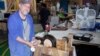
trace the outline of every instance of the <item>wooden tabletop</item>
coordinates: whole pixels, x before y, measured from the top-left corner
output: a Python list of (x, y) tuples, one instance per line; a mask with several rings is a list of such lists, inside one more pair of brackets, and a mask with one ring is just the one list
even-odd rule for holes
[[(54, 30), (50, 31), (49, 34), (53, 35), (53, 36), (57, 38), (55, 39), (62, 39), (62, 37), (67, 36), (68, 36), (68, 33), (74, 33), (72, 34), (79, 33), (92, 33), (93, 35), (93, 40), (92, 40), (89, 42), (77, 40), (75, 40), (75, 38), (73, 43), (84, 44), (99, 45), (100, 47), (100, 32), (97, 32), (85, 31), (72, 29), (69, 29), (64, 31)], [(45, 32), (42, 32), (38, 33), (34, 36), (37, 36), (40, 37), (38, 36), (43, 37), (44, 33)]]

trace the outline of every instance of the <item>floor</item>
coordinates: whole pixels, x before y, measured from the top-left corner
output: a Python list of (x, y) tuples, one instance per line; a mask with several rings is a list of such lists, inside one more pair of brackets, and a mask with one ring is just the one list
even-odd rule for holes
[(96, 46), (90, 45), (78, 44), (80, 45), (75, 45), (77, 54), (77, 56), (100, 56), (100, 48)]

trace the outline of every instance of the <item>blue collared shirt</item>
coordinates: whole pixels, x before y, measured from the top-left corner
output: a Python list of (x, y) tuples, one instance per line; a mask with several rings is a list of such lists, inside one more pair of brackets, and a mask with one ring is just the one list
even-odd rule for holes
[[(25, 51), (24, 50), (25, 44), (23, 44), (17, 41), (16, 39), (18, 36), (22, 38), (24, 38), (23, 35), (23, 27), (24, 29), (23, 24), (21, 18), (19, 14), (19, 11), (17, 11), (11, 15), (8, 20), (8, 39), (10, 52), (11, 52), (18, 55), (15, 56), (19, 55), (17, 56), (25, 56)], [(32, 17), (28, 14), (26, 17), (27, 21), (30, 26), (30, 29), (29, 40), (30, 42), (33, 38), (31, 37), (34, 37), (34, 27)]]

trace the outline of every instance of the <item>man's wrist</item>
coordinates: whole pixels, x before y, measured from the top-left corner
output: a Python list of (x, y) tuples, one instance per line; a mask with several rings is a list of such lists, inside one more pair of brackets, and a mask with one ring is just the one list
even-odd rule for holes
[(34, 46), (32, 44), (32, 43), (27, 41), (26, 44), (30, 47)]

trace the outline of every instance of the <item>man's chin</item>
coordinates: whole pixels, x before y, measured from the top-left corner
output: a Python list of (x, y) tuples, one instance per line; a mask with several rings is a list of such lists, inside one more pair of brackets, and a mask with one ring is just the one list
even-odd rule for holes
[(29, 14), (24, 14), (24, 16), (28, 15)]
[(24, 16), (28, 15), (28, 13), (24, 13)]

